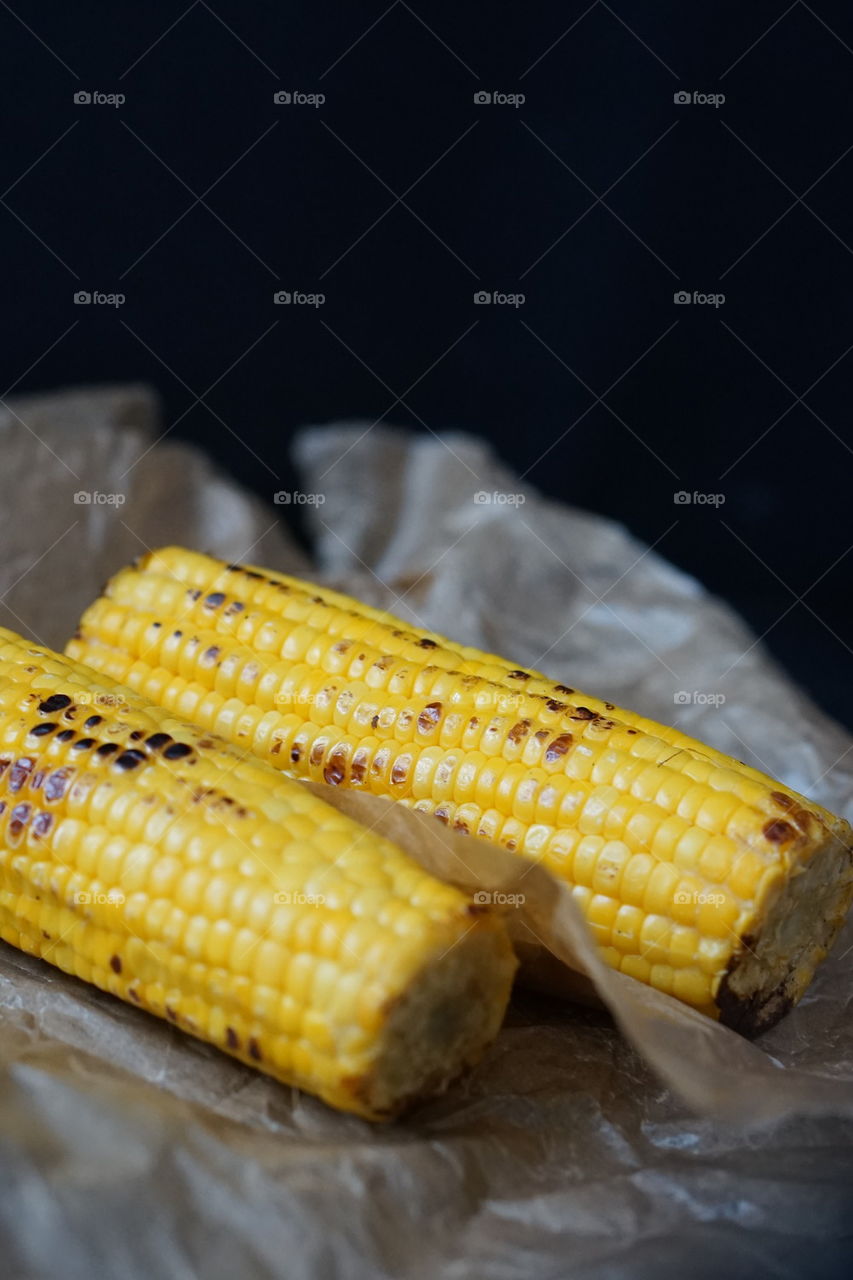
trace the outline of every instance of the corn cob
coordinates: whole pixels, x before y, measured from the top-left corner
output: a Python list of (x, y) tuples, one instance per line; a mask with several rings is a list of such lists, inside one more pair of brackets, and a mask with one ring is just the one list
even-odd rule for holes
[(431, 877), (387, 840), (377, 837), (280, 773), (84, 667), (0, 629), (0, 935), (4, 940), (163, 1018), (281, 1080), (313, 1092), (333, 1105), (375, 1120), (393, 1115), (410, 1099), (437, 1089), (476, 1058), (497, 1031), (505, 1008), (515, 963), (504, 924), (457, 890)]
[(681, 734), (500, 659), (409, 628), (393, 616), (285, 575), (220, 562), (179, 548), (166, 548), (118, 574), (84, 616), (67, 652), (296, 776), (364, 789), (436, 815), (456, 829), (495, 841), (539, 861), (569, 882), (607, 963), (751, 1035), (768, 1028), (800, 997), (840, 928), (853, 892), (851, 833), (847, 823), (762, 774)]

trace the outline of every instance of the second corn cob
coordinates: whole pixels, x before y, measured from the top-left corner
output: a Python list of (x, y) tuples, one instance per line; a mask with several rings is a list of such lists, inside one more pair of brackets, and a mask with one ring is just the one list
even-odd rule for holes
[(397, 619), (319, 587), (252, 567), (232, 566), (178, 548), (166, 548), (117, 575), (84, 617), (69, 652), (298, 776), (365, 789), (435, 814), (458, 828), (514, 848), (568, 880), (608, 963), (750, 1033), (771, 1025), (802, 993), (838, 930), (853, 892), (850, 830), (847, 824), (778, 783), (682, 735), (498, 659), (410, 629)]
[(504, 925), (454, 889), (432, 878), (391, 843), (372, 834), (277, 772), (88, 669), (0, 629), (0, 938), (161, 1017), (283, 1081), (312, 1091), (336, 1106), (375, 1120), (395, 1114), (407, 1101), (436, 1090), (477, 1057), (500, 1026), (515, 965)]

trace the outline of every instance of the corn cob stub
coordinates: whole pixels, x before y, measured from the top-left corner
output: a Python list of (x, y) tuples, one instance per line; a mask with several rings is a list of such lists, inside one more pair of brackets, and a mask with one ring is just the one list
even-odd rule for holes
[(771, 1025), (802, 993), (843, 920), (853, 889), (849, 826), (775, 781), (689, 738), (505, 661), (411, 629), (397, 619), (321, 587), (252, 567), (230, 566), (196, 553), (167, 547), (119, 573), (85, 615), (68, 652), (297, 776), (362, 788), (436, 815), (458, 829), (491, 839), (538, 860), (569, 881), (608, 963), (750, 1033)]
[(285, 1082), (299, 1085), (341, 1108), (375, 1119), (394, 1115), (408, 1100), (435, 1091), (477, 1058), (501, 1024), (515, 964), (504, 924), (455, 889), (432, 878), (400, 851), (271, 768), (179, 720), (110, 680), (0, 629), (0, 937), (176, 1024)]

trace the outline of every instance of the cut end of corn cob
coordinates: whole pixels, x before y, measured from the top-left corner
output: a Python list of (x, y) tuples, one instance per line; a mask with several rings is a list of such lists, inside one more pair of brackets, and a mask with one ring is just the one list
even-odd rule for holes
[(367, 790), (439, 817), (454, 828), (501, 844), (541, 863), (569, 884), (607, 963), (751, 1035), (768, 1028), (800, 997), (839, 930), (853, 894), (853, 838), (848, 824), (759, 772), (679, 733), (497, 657), (458, 645), (328, 589), (252, 566), (231, 565), (179, 548), (164, 548), (116, 575), (85, 615), (67, 652), (295, 776)]
[(339, 1108), (376, 1120), (392, 1117), (413, 1100), (437, 1091), (478, 1058), (501, 1026), (516, 963), (504, 922), (427, 873), (390, 842), (370, 832), (282, 774), (92, 671), (0, 628), (0, 938), (154, 1014), (282, 1081), (306, 1089)]

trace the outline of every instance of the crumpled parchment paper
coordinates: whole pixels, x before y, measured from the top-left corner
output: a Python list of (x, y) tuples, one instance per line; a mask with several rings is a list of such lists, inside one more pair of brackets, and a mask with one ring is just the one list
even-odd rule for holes
[[(521, 990), (493, 1050), (470, 1077), (396, 1126), (379, 1130), (274, 1083), (168, 1026), (0, 944), (0, 1218), (6, 1273), (15, 1277), (373, 1276), (536, 1277), (793, 1276), (849, 1275), (849, 1213), (853, 1198), (853, 925), (845, 933), (802, 1004), (756, 1046), (599, 964), (567, 892), (540, 869), (384, 802), (322, 788), (333, 802), (365, 812), (428, 865), (460, 883), (525, 893), (511, 925), (525, 947), (544, 946), (581, 969), (612, 1013)], [(313, 567), (285, 536), (268, 506), (240, 492), (195, 451), (158, 438), (156, 403), (143, 388), (115, 388), (16, 401), (0, 417), (0, 622), (60, 648), (103, 579), (139, 551), (172, 541), (322, 579), (464, 642), (503, 652), (569, 683), (680, 726), (851, 816), (853, 756), (848, 736), (809, 706), (730, 611), (612, 522), (545, 502), (497, 465), (483, 444), (463, 436), (429, 439), (356, 424), (304, 432), (296, 443), (302, 493), (323, 497), (308, 509), (316, 542)], [(125, 500), (76, 502), (81, 491)]]

